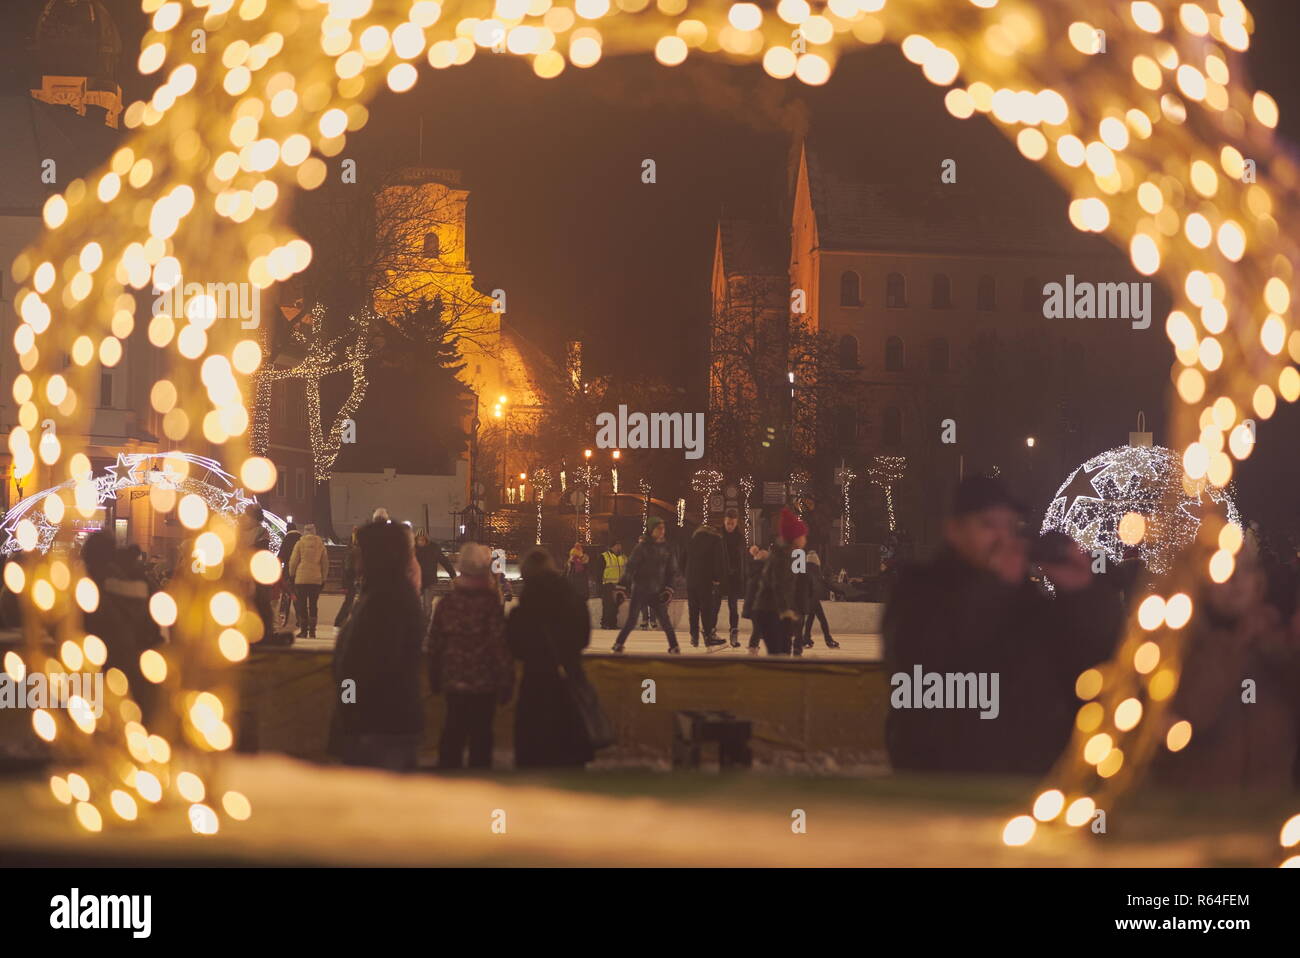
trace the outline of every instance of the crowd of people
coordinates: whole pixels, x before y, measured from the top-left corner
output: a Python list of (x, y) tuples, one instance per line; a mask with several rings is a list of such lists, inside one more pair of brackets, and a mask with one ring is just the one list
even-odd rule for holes
[[(522, 559), (520, 600), (507, 615), (490, 548), (470, 541), (461, 546), (455, 567), (425, 536), (420, 543), (410, 528), (379, 511), (371, 522), (355, 530), (349, 592), (355, 595), (336, 640), (332, 670), (340, 697), (334, 708), (330, 739), (331, 751), (345, 763), (406, 771), (415, 767), (424, 730), (424, 700), (419, 673), (426, 672), (430, 689), (444, 697), (445, 711), (439, 743), (439, 769), (489, 768), (493, 760), (496, 709), (515, 698), (514, 763), (516, 768), (581, 767), (593, 758), (595, 752), (570, 687), (582, 674), (581, 654), (590, 641), (590, 622), (586, 603), (544, 549), (535, 550)], [(434, 604), (429, 583), (440, 567), (452, 574), (452, 590)], [(516, 662), (523, 664), (516, 691)]]

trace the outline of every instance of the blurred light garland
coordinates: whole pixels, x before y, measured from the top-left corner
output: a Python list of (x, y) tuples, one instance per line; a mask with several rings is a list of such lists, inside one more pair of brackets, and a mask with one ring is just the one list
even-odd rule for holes
[(752, 476), (747, 475), (741, 478), (740, 483), (743, 499), (745, 538), (747, 546), (753, 543), (752, 516), (750, 510), (750, 504), (755, 485)]
[[(166, 76), (149, 101), (132, 102), (122, 117), (132, 136), (100, 171), (45, 200), (45, 235), (14, 261), (18, 424), (8, 437), (14, 478), (31, 477), (39, 459), (55, 476), (89, 482), (88, 460), (77, 447), (89, 415), (93, 349), (73, 349), (73, 340), (96, 332), (109, 355), (130, 330), (135, 290), (201, 266), (203, 274), (271, 287), (309, 264), (311, 247), (287, 228), (284, 196), (320, 186), (350, 133), (363, 129), (382, 74), (388, 89), (403, 93), (418, 81), (417, 58), (438, 70), (465, 64), (487, 48), (526, 59), (540, 78), (593, 66), (604, 56), (649, 50), (667, 67), (701, 54), (760, 64), (769, 75), (819, 86), (828, 80), (840, 51), (853, 44), (892, 42), (939, 87), (953, 116), (989, 115), (1028, 160), (1040, 163), (1073, 194), (1068, 218), (1080, 230), (1107, 234), (1127, 250), (1138, 273), (1161, 276), (1176, 300), (1164, 327), (1175, 348), (1170, 434), (1189, 478), (1224, 488), (1253, 446), (1246, 419), (1270, 419), (1278, 401), (1300, 399), (1300, 337), (1289, 320), (1297, 250), (1300, 169), (1276, 143), (1277, 104), (1243, 82), (1252, 21), (1241, 0), (1170, 4), (974, 0), (946, 3), (862, 0), (780, 4), (775, 14), (752, 4), (663, 0), (557, 6), (548, 1), (315, 0), (182, 3), (142, 0), (152, 20), (137, 63), (142, 74)], [(235, 599), (256, 569), (241, 559), (178, 582), (154, 612), (183, 639), (169, 646), (173, 739), (144, 737), (135, 718), (71, 731), (91, 737), (66, 753), (91, 758), (94, 778), (56, 776), (50, 787), (88, 831), (139, 814), (123, 783), (150, 804), (179, 797), (196, 832), (214, 834), (220, 818), (202, 778), (181, 775), (198, 753), (229, 748), (230, 690), (208, 691), (204, 655), (222, 635), (254, 635), (254, 616)], [(1099, 677), (1081, 676), (1081, 695), (1102, 708), (1097, 726), (1079, 730), (1030, 814), (1008, 821), (1003, 840), (1016, 846), (1031, 841), (1039, 822), (1078, 826), (1128, 786), (1157, 746), (1182, 748), (1184, 725), (1168, 715), (1185, 637), (1182, 614), (1146, 630), (1134, 614), (1116, 658)], [(168, 440), (184, 441), (194, 430), (236, 462), (247, 449), (246, 379), (262, 361), (256, 340), (238, 341), (235, 327), (158, 315), (148, 333), (173, 377), (153, 400)], [(28, 662), (12, 656), (13, 670), (54, 665), (39, 645), (47, 630), (79, 638), (78, 614), (62, 591), (45, 609), (25, 583), (70, 573), (29, 554), (5, 568), (28, 607)], [(1203, 579), (1230, 576), (1239, 546), (1221, 523), (1208, 522), (1159, 585), (1173, 600)], [(1131, 666), (1137, 646), (1156, 639), (1163, 660), (1148, 673)], [(62, 743), (67, 717), (45, 715), (42, 736)], [(230, 794), (219, 804), (229, 819), (247, 818), (247, 800)], [(252, 457), (238, 471), (249, 489), (247, 468), (265, 482), (270, 464)], [(46, 418), (54, 419), (64, 440), (32, 437)], [(211, 49), (196, 53), (190, 37), (205, 29)], [(108, 706), (130, 715), (128, 691)]]
[(537, 510), (537, 523), (536, 544), (541, 546), (543, 531), (543, 500), (546, 493), (551, 487), (552, 482), (551, 473), (547, 467), (539, 467), (532, 473), (532, 481), (535, 489)]

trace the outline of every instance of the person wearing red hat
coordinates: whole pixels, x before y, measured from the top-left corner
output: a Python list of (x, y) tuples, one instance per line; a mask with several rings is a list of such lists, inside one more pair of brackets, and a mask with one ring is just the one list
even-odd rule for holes
[(802, 570), (802, 561), (796, 571), (796, 558), (803, 560), (802, 551), (806, 545), (808, 528), (802, 520), (787, 508), (781, 512), (779, 524), (779, 541), (770, 553), (763, 569), (754, 611), (769, 654), (802, 654), (802, 625), (809, 608), (808, 594), (809, 588), (808, 577)]

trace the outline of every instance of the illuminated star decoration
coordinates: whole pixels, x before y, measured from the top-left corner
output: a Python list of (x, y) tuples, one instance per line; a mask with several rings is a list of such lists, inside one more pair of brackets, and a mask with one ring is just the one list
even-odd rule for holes
[(1121, 446), (1095, 456), (1073, 471), (1055, 494), (1045, 514), (1040, 532), (1059, 531), (1068, 535), (1089, 551), (1100, 550), (1114, 563), (1124, 560), (1126, 547), (1119, 534), (1119, 522), (1127, 513), (1138, 513), (1145, 521), (1143, 537), (1137, 547), (1139, 557), (1150, 571), (1158, 575), (1168, 571), (1174, 557), (1193, 542), (1203, 519), (1203, 512), (1212, 507), (1226, 522), (1240, 527), (1241, 518), (1233, 497), (1231, 484), (1221, 489), (1203, 480), (1184, 482), (1184, 465), (1172, 450), (1159, 446)]

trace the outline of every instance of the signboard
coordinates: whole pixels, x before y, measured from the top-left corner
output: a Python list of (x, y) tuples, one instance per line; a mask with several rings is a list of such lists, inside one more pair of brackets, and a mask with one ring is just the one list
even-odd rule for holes
[(762, 486), (762, 501), (763, 505), (784, 505), (786, 496), (785, 484), (781, 482), (764, 482)]

